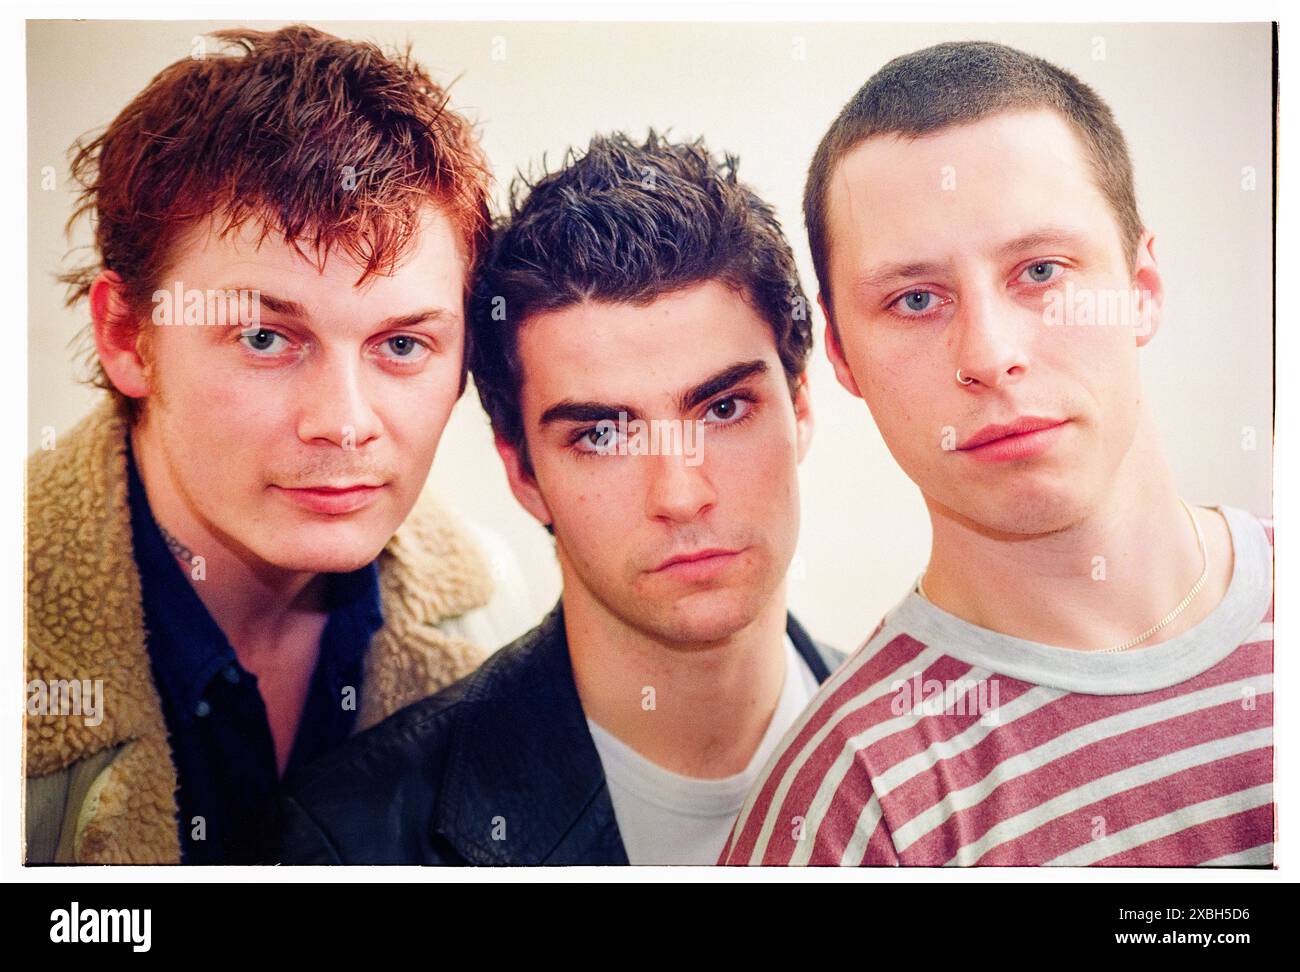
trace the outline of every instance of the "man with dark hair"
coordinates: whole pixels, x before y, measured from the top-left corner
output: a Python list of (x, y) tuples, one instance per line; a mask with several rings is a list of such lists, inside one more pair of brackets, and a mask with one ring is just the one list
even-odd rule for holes
[(277, 860), (290, 863), (697, 864), (715, 862), (740, 803), (765, 759), (839, 657), (814, 643), (785, 609), (785, 576), (794, 551), (799, 519), (797, 469), (813, 433), (804, 371), (812, 334), (792, 255), (772, 210), (736, 177), (736, 159), (714, 160), (701, 142), (673, 143), (653, 133), (643, 145), (619, 135), (599, 138), (534, 185), (514, 185), (511, 206), (478, 272), (471, 303), (473, 370), (515, 496), (554, 536), (564, 585), (560, 603), (536, 629), (497, 653), (469, 678), (397, 715), (288, 782)]
[(270, 33), (239, 29), (215, 35), (233, 50), (182, 60), (163, 70), (100, 135), (78, 146), (72, 168), (83, 189), (77, 214), (94, 215), (96, 260), (66, 276), (73, 300), (89, 300), (101, 404), (73, 430), (32, 457), (28, 469), (26, 858), (28, 862), (231, 863), (256, 861), (269, 797), (283, 773), (327, 752), (350, 734), (471, 671), (487, 649), (518, 629), (493, 606), (489, 563), (463, 525), (421, 495), (440, 435), (466, 383), (464, 304), (469, 269), (487, 234), (487, 167), (468, 122), (447, 108), (446, 95), (412, 59), (296, 26)]
[(1138, 355), (1160, 325), (1163, 293), (1150, 230), (1139, 220), (1125, 141), (1105, 103), (1075, 76), (1031, 55), (996, 44), (951, 42), (897, 58), (867, 82), (830, 127), (809, 170), (805, 209), (832, 362), (844, 388), (865, 399), (893, 456), (923, 494), (934, 530), (929, 565), (912, 590), (830, 682), (791, 731), (740, 814), (722, 862), (755, 864), (1240, 866), (1272, 863), (1272, 523), (1228, 507), (1193, 507), (1180, 498), (1139, 382)]

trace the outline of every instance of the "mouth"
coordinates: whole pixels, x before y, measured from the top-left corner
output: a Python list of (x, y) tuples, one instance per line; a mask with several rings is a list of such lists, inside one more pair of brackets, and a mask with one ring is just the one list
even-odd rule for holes
[(1034, 417), (1024, 417), (1007, 424), (989, 424), (956, 446), (956, 450), (978, 461), (1012, 461), (1032, 458), (1045, 452), (1059, 436), (1069, 420)]
[(327, 485), (299, 488), (272, 486), (272, 490), (285, 497), (301, 508), (313, 513), (336, 516), (355, 512), (371, 504), (385, 488), (383, 484), (358, 483), (354, 484)]
[(731, 566), (743, 551), (718, 548), (708, 548), (673, 556), (662, 562), (649, 573), (657, 575), (674, 577), (685, 580), (702, 580), (710, 578)]

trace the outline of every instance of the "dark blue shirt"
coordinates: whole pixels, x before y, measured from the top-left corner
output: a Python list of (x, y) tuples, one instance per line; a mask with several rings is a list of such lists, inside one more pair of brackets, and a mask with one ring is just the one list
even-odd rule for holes
[[(280, 782), (273, 739), (256, 677), (240, 664), (229, 642), (193, 588), (187, 569), (170, 551), (152, 515), (127, 437), (128, 486), (134, 553), (140, 576), (147, 646), (178, 776), (179, 831), (184, 864), (257, 863), (269, 801)], [(348, 574), (328, 574), (325, 597), (329, 617), (321, 637), (320, 650), (286, 772), (297, 769), (341, 744), (352, 732), (360, 696), (364, 657), (372, 635), (383, 625), (376, 560)]]

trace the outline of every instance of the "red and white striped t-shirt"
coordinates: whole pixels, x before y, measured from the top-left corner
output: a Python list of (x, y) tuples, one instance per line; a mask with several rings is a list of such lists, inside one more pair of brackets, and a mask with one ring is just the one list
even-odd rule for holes
[(1272, 865), (1274, 836), (1272, 710), (1272, 523), (1223, 507), (1234, 545), (1234, 573), (1222, 602), (1193, 629), (1153, 647), (1116, 654), (1071, 651), (996, 634), (945, 613), (914, 592), (889, 614), (871, 639), (831, 677), (784, 739), (743, 808), (720, 859), (720, 864), (1245, 866)]

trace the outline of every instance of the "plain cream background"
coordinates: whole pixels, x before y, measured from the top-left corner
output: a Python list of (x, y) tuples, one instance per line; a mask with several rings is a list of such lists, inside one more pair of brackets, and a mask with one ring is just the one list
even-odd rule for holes
[[(331, 33), (389, 44), (412, 41), (416, 55), (443, 84), (455, 79), (452, 104), (478, 121), (498, 179), (498, 200), (512, 172), (586, 143), (594, 132), (623, 128), (636, 136), (652, 125), (739, 155), (741, 176), (777, 207), (800, 262), (806, 291), (815, 289), (799, 208), (805, 166), (827, 125), (863, 81), (893, 56), (944, 40), (993, 39), (1036, 53), (1076, 73), (1109, 101), (1131, 145), (1142, 215), (1154, 230), (1167, 292), (1164, 326), (1143, 354), (1145, 382), (1182, 492), (1189, 500), (1271, 511), (1272, 321), (1270, 28), (1266, 25), (1078, 25), (382, 23), (312, 21)], [(87, 321), (85, 307), (65, 308), (54, 277), (71, 247), (89, 240), (83, 225), (69, 242), (62, 232), (71, 208), (66, 149), (78, 135), (108, 123), (163, 66), (191, 54), (196, 36), (232, 22), (31, 22), (28, 35), (29, 183), (29, 451), (38, 447), (43, 428), (67, 431), (90, 406), (95, 392), (77, 384), (71, 342)], [(923, 567), (930, 532), (920, 496), (889, 457), (864, 405), (840, 389), (825, 358), (819, 312), (810, 374), (818, 431), (802, 472), (803, 516), (800, 550), (791, 571), (790, 606), (816, 636), (851, 650), (899, 598)], [(560, 587), (549, 538), (511, 497), (475, 393), (470, 389), (452, 416), (431, 479), (446, 501), (507, 537), (523, 566), (537, 617), (552, 603)], [(44, 167), (53, 166), (58, 185), (42, 190)]]

